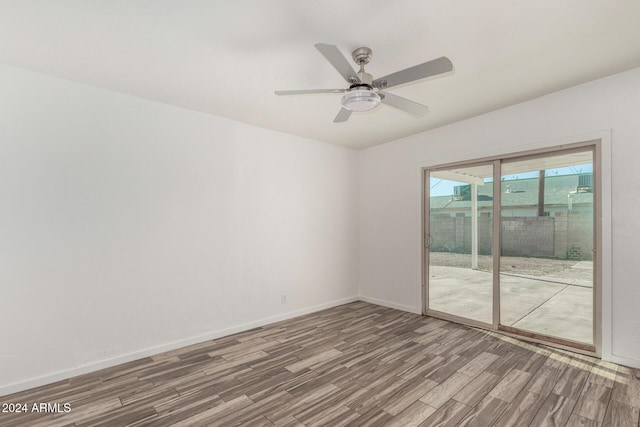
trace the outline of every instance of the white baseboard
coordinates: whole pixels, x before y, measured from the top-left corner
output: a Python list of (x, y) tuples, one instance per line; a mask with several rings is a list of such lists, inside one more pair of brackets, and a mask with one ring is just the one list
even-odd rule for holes
[(640, 360), (619, 356), (612, 354), (610, 360), (607, 360), (617, 364), (622, 365), (633, 368), (640, 369)]
[(84, 374), (151, 356), (195, 344), (219, 338), (292, 318), (360, 300), (358, 296), (353, 296), (273, 316), (246, 323), (240, 325), (203, 334), (151, 347), (138, 351), (90, 363), (12, 384), (0, 386), (0, 396), (4, 396)]
[(417, 306), (411, 306), (399, 304), (392, 302), (375, 298), (360, 295), (359, 300), (365, 302), (399, 310), (416, 314), (421, 314), (421, 308)]

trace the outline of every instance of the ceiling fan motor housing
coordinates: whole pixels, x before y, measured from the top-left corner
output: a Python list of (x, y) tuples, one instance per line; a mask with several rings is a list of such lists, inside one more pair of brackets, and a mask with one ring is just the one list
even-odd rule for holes
[(381, 103), (381, 98), (376, 91), (374, 91), (372, 86), (373, 76), (364, 70), (364, 66), (370, 62), (372, 55), (372, 50), (367, 47), (360, 47), (352, 52), (353, 60), (361, 67), (357, 74), (360, 81), (352, 83), (349, 89), (342, 98), (341, 102), (343, 107), (351, 111), (362, 112), (371, 110), (377, 107)]

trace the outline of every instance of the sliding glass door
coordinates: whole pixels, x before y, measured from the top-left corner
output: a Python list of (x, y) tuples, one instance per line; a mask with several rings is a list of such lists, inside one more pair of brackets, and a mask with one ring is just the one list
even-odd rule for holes
[(428, 298), (430, 310), (459, 317), (463, 317), (480, 323), (491, 324), (493, 315), (493, 225), (493, 164), (483, 164), (466, 167), (435, 171), (430, 174), (429, 185), (429, 252), (428, 265), (429, 277)]
[(549, 156), (539, 156), (503, 162), (501, 170), (501, 204), (500, 323), (506, 331), (526, 333), (533, 337), (540, 336), (589, 345), (593, 345), (594, 300), (593, 287), (594, 212), (593, 161), (592, 150)]
[(594, 174), (594, 146), (584, 146), (568, 150), (558, 150), (547, 153), (499, 159), (481, 163), (425, 170), (425, 230), (424, 293), (426, 314), (595, 353), (595, 344), (597, 287), (594, 293), (595, 216), (598, 190)]

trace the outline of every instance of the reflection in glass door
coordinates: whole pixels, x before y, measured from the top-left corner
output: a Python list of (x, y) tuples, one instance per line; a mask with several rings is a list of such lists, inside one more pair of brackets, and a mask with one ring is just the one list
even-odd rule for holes
[(507, 327), (501, 329), (518, 333), (524, 331), (534, 337), (538, 336), (551, 337), (590, 345), (594, 343), (593, 330), (594, 314), (593, 273), (594, 226), (593, 160), (592, 150), (552, 156), (527, 158), (515, 161), (503, 161), (501, 168), (501, 207), (500, 310), (500, 324)]
[(432, 171), (429, 178), (429, 263), (428, 310), (487, 324), (492, 324), (493, 298), (492, 226), (493, 216), (493, 163), (475, 166), (437, 171)]

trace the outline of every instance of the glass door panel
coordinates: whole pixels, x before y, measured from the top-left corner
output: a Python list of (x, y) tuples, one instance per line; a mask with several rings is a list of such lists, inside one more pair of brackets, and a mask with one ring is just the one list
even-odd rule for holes
[(493, 295), (493, 263), (492, 259), (493, 225), (493, 164), (487, 164), (429, 172), (429, 234), (427, 239), (428, 255), (428, 311), (435, 311), (492, 325)]
[(500, 324), (533, 336), (552, 337), (590, 345), (594, 343), (593, 332), (594, 313), (593, 304), (593, 261), (594, 235), (593, 154), (590, 150), (558, 155), (527, 158), (515, 161), (503, 161), (501, 165), (500, 224)]

